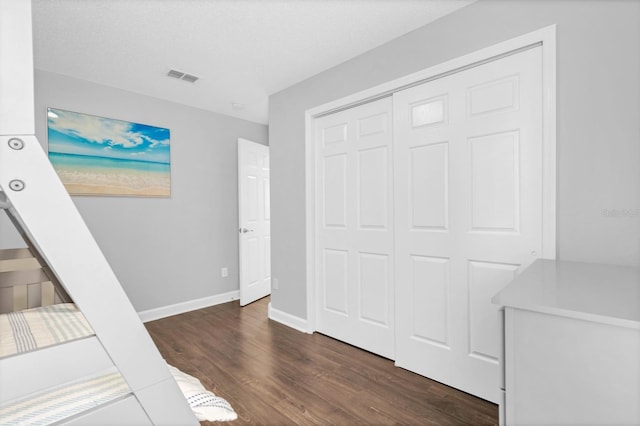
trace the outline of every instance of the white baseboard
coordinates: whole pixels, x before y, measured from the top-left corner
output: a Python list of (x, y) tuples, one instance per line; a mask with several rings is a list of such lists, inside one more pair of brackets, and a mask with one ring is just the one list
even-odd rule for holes
[(272, 307), (272, 303), (268, 303), (268, 318), (275, 321), (304, 333), (312, 334), (308, 329), (308, 325), (307, 320), (284, 312)]
[(229, 292), (220, 294), (166, 306), (138, 312), (138, 314), (143, 323), (183, 313), (216, 305), (239, 299), (239, 290)]

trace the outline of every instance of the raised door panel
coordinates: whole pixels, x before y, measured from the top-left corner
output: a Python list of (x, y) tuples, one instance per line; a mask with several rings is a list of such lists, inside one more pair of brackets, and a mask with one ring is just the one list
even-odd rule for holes
[(251, 236), (246, 239), (244, 246), (245, 251), (243, 257), (245, 261), (245, 274), (248, 287), (253, 287), (260, 284), (261, 271), (260, 252), (261, 254), (260, 245), (260, 241), (256, 236)]
[(390, 286), (391, 280), (390, 273), (389, 256), (384, 254), (366, 253), (359, 253), (359, 303), (360, 320), (387, 327), (390, 324), (388, 300), (388, 295), (391, 289)]
[(383, 135), (388, 134), (390, 124), (387, 112), (377, 114), (357, 119), (357, 126), (358, 130), (357, 133), (360, 139), (377, 135)]
[(349, 280), (348, 253), (346, 250), (324, 249), (324, 267), (323, 271), (324, 279), (324, 295), (323, 299), (324, 303), (324, 309), (344, 315), (348, 315), (348, 288)]
[(248, 175), (245, 182), (247, 194), (245, 199), (246, 211), (246, 215), (245, 217), (248, 224), (255, 225), (258, 221), (259, 217), (258, 200), (259, 188), (258, 190), (259, 183), (257, 175)]
[(324, 149), (331, 149), (337, 145), (338, 147), (347, 141), (347, 123), (340, 123), (323, 128), (322, 133), (322, 145)]
[(470, 261), (468, 265), (469, 317), (469, 351), (471, 355), (492, 363), (498, 363), (500, 345), (498, 341), (499, 334), (498, 313), (499, 307), (491, 303), (490, 299), (506, 286), (514, 278), (519, 265)]
[(470, 178), (468, 193), (470, 197), (470, 219), (472, 231), (518, 232), (519, 228), (520, 162), (518, 132), (507, 132), (485, 136), (473, 137), (468, 139)]
[(448, 142), (441, 142), (428, 145), (417, 146), (409, 148), (409, 199), (410, 225), (412, 229), (437, 230), (447, 230), (448, 224)]
[(449, 348), (449, 285), (450, 281), (449, 274), (450, 263), (448, 259), (413, 255), (411, 259), (412, 269), (411, 273), (412, 305), (404, 309), (412, 309), (412, 326), (411, 339), (420, 340), (428, 344)]
[(514, 75), (494, 80), (486, 81), (468, 88), (468, 106), (469, 118), (475, 118), (484, 115), (518, 110), (519, 106), (520, 91), (519, 88), (519, 75)]
[(391, 207), (388, 202), (388, 183), (389, 179), (387, 146), (361, 150), (357, 153), (358, 163), (358, 204), (359, 228), (387, 229), (389, 227), (388, 220), (388, 212)]
[(323, 159), (323, 207), (324, 227), (333, 227), (346, 228), (347, 224), (347, 154), (337, 154)]

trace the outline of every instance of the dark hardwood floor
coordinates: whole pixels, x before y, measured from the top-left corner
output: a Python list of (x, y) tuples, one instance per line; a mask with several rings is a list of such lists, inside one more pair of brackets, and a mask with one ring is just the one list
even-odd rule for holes
[(265, 298), (242, 309), (236, 301), (147, 323), (147, 328), (167, 362), (200, 379), (206, 388), (229, 401), (238, 414), (238, 419), (229, 425), (252, 424), (268, 425), (307, 424), (350, 425), (490, 425), (497, 424), (498, 406), (394, 366), (393, 362), (317, 333), (312, 335), (299, 332), (266, 318), (269, 298)]

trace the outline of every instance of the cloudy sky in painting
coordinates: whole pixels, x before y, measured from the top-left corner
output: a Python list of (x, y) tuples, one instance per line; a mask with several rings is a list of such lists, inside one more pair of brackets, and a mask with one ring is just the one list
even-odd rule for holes
[(48, 108), (48, 143), (50, 152), (131, 160), (162, 163), (170, 163), (170, 131), (167, 129), (62, 110)]

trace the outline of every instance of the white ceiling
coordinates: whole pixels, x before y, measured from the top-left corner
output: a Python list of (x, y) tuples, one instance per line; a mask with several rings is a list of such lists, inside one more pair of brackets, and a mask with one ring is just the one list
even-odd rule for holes
[[(41, 69), (252, 121), (266, 124), (268, 119), (268, 96), (469, 4), (475, 0), (33, 0), (35, 68)], [(201, 77), (193, 84), (165, 76), (171, 68)], [(232, 103), (243, 104), (243, 109), (233, 108)]]

